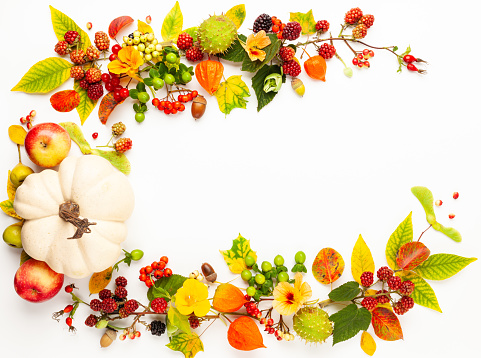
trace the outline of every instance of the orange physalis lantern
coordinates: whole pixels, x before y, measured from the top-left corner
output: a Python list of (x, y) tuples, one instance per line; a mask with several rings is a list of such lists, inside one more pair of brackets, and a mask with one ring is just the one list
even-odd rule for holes
[(247, 301), (244, 296), (241, 290), (232, 284), (227, 283), (219, 285), (215, 292), (212, 305), (215, 310), (222, 312), (234, 312), (240, 309)]
[(258, 327), (256, 323), (250, 318), (246, 316), (242, 316), (230, 324), (228, 331), (228, 340), (231, 346), (239, 350), (250, 351), (259, 348), (266, 348), (263, 343), (263, 339)]
[(198, 82), (210, 95), (214, 94), (218, 88), (223, 75), (224, 66), (218, 61), (209, 60), (205, 60), (196, 65), (195, 71), (195, 75)]
[(304, 62), (304, 66), (305, 70), (309, 77), (313, 78), (314, 79), (321, 80), (325, 82), (326, 66), (326, 62), (324, 58), (321, 56), (317, 55), (311, 57), (307, 60)]

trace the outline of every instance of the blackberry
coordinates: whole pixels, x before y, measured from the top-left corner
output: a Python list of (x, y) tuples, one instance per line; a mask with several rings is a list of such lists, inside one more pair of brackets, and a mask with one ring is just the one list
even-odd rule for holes
[(347, 24), (354, 24), (358, 22), (361, 18), (363, 15), (362, 10), (358, 7), (357, 7), (349, 10), (345, 15), (345, 19), (344, 19)]
[(400, 277), (396, 276), (391, 276), (387, 281), (387, 283), (390, 289), (394, 291), (398, 290), (400, 288), (402, 281)]
[(76, 80), (81, 80), (84, 78), (85, 74), (85, 72), (81, 66), (72, 66), (70, 70), (70, 77), (75, 79)]
[(264, 14), (259, 15), (254, 22), (253, 27), (253, 32), (256, 33), (262, 30), (266, 31), (267, 33), (270, 29), (272, 25), (272, 21), (271, 17), (267, 14), (263, 13)]
[(193, 46), (193, 40), (192, 36), (184, 32), (178, 36), (177, 43), (177, 47), (182, 50), (187, 50)]
[(115, 290), (115, 296), (121, 299), (126, 298), (128, 293), (124, 286), (118, 286)]
[(107, 298), (111, 298), (112, 294), (112, 292), (108, 289), (104, 289), (99, 292), (99, 296), (100, 300), (103, 300)]
[(130, 300), (129, 300), (125, 303), (123, 308), (129, 313), (129, 314), (134, 312), (139, 306), (138, 302), (136, 300), (132, 299)]
[(91, 61), (98, 59), (99, 59), (100, 55), (100, 53), (98, 49), (93, 46), (89, 46), (86, 51), (86, 54), (87, 58)]
[(318, 50), (318, 54), (325, 59), (329, 59), (333, 57), (335, 55), (336, 51), (335, 47), (332, 45), (327, 43), (323, 43), (319, 48)]
[(386, 266), (382, 266), (377, 272), (377, 275), (378, 279), (382, 281), (386, 281), (391, 277), (392, 277), (394, 273), (393, 272), (391, 269)]
[(119, 307), (113, 298), (106, 298), (106, 299), (102, 301), (102, 310), (108, 313), (112, 313)]
[(191, 328), (194, 329), (198, 328), (200, 326), (200, 322), (198, 318), (195, 316), (189, 316), (189, 323)]
[(94, 42), (96, 47), (101, 51), (109, 49), (110, 44), (110, 40), (108, 35), (104, 32), (103, 31), (99, 31), (95, 33), (95, 38)]
[(84, 89), (88, 89), (88, 88), (90, 85), (86, 79), (81, 79), (83, 80), (79, 81), (79, 86)]
[(70, 52), (70, 48), (68, 47), (68, 43), (65, 41), (59, 41), (55, 46), (55, 52), (59, 54), (60, 55), (65, 55), (69, 53)]
[(165, 323), (161, 322), (163, 321), (154, 320), (156, 321), (152, 321), (150, 325), (150, 330), (152, 335), (160, 336), (165, 333), (166, 327)]
[(402, 282), (399, 288), (399, 293), (404, 296), (409, 296), (413, 293), (415, 286), (413, 282), (409, 280), (407, 281)]
[(292, 47), (288, 46), (284, 47), (280, 47), (282, 48), (279, 50), (279, 55), (282, 61), (289, 61), (294, 59), (295, 55), (295, 51)]
[(284, 74), (289, 75), (293, 77), (297, 77), (301, 72), (301, 68), (299, 64), (295, 60), (292, 60), (284, 62), (282, 66)]
[(317, 21), (316, 26), (315, 24), (316, 31), (323, 32), (327, 32), (329, 29), (330, 24), (329, 23), (327, 20), (319, 20), (321, 21)]
[(367, 26), (364, 24), (358, 24), (352, 31), (352, 36), (357, 39), (361, 39), (365, 37), (367, 34)]
[(362, 300), (361, 305), (370, 311), (373, 311), (376, 307), (378, 303), (377, 299), (373, 297), (368, 297), (370, 296), (366, 297)]
[(64, 38), (65, 40), (68, 44), (72, 44), (79, 41), (80, 40), (80, 36), (77, 31), (68, 31), (64, 34)]
[(199, 47), (194, 46), (192, 47), (186, 51), (186, 56), (187, 60), (194, 62), (199, 61), (203, 59), (204, 54)]
[(89, 315), (85, 321), (85, 324), (90, 327), (94, 327), (97, 323), (98, 319), (95, 315), (91, 314), (92, 315)]
[(131, 149), (132, 147), (132, 140), (129, 138), (120, 138), (120, 139), (116, 141), (114, 146), (115, 150), (119, 153), (123, 153)]
[(368, 287), (372, 285), (373, 283), (374, 278), (373, 277), (373, 273), (368, 271), (366, 271), (362, 273), (360, 277), (361, 285), (365, 287)]
[(80, 65), (85, 63), (86, 62), (85, 58), (85, 54), (83, 50), (79, 49), (77, 50), (75, 50), (70, 53), (70, 58), (73, 63), (78, 64)]
[(94, 83), (89, 86), (87, 90), (87, 96), (92, 100), (97, 100), (102, 97), (103, 93), (103, 89), (102, 84), (98, 83)]
[[(112, 135), (117, 136), (119, 136), (125, 132), (126, 128), (125, 124), (121, 123), (123, 122), (119, 122), (112, 125)], [(116, 282), (117, 284), (117, 279)]]
[(163, 298), (154, 298), (156, 299), (152, 300), (151, 305), (152, 310), (157, 313), (164, 313), (167, 307), (167, 303), (165, 299)]
[(288, 22), (285, 26), (282, 32), (282, 38), (288, 40), (295, 40), (299, 38), (301, 34), (302, 28), (301, 26), (298, 22), (294, 21), (292, 22)]
[(403, 306), (406, 310), (412, 309), (414, 306), (414, 302), (413, 298), (412, 298), (408, 296), (402, 296), (401, 300), (400, 301)]
[(100, 311), (102, 307), (102, 304), (100, 300), (98, 299), (94, 299), (90, 301), (90, 308), (94, 311)]
[[(376, 297), (377, 300), (379, 304), (384, 304), (389, 302), (390, 300), (390, 295), (388, 294), (386, 295), (384, 295)], [(376, 296), (377, 295), (385, 293), (388, 293), (388, 291), (386, 290), (380, 290), (376, 292)]]
[[(127, 280), (125, 277), (121, 276), (120, 276), (115, 279), (115, 282), (118, 287), (119, 286), (125, 287), (127, 284)], [(119, 123), (121, 123), (120, 121)]]

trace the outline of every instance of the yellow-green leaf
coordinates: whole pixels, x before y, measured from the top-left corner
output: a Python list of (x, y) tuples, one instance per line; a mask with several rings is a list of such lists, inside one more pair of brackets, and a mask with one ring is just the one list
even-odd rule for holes
[(20, 91), (28, 93), (46, 93), (58, 87), (68, 79), (70, 78), (70, 69), (73, 65), (71, 63), (63, 59), (55, 57), (51, 57), (44, 60), (40, 61), (33, 65), (12, 90), (13, 91)]
[(151, 26), (144, 22), (140, 20), (138, 20), (138, 31), (139, 31), (145, 34), (146, 33), (154, 33), (154, 32)]
[(87, 96), (87, 90), (80, 87), (78, 83), (80, 81), (75, 81), (74, 88), (79, 94), (80, 96), (80, 102), (76, 109), (79, 115), (81, 122), (82, 126), (83, 125), (85, 121), (94, 109), (96, 107), (97, 101), (95, 101), (91, 99)]
[(233, 21), (236, 26), (237, 29), (239, 29), (243, 22), (246, 16), (246, 11), (244, 3), (233, 7), (230, 10), (229, 9), (225, 15)]
[(220, 250), (220, 252), (224, 257), (224, 259), (232, 273), (239, 274), (248, 267), (245, 264), (245, 257), (248, 255), (252, 257), (257, 260), (257, 256), (255, 252), (250, 248), (250, 241), (246, 239), (240, 235), (234, 240), (233, 239), (233, 244), (230, 250)]
[(166, 346), (172, 350), (182, 352), (186, 358), (192, 358), (199, 352), (204, 350), (203, 344), (199, 337), (195, 332), (187, 333), (181, 332), (181, 333), (174, 335), (171, 340)]
[(413, 282), (415, 286), (414, 291), (411, 296), (416, 304), (435, 310), (439, 312), (442, 312), (433, 289), (424, 279), (417, 274), (411, 271), (408, 272), (404, 271), (399, 274), (404, 281), (409, 280)]
[(27, 133), (23, 126), (19, 125), (11, 125), (8, 129), (8, 134), (10, 139), (15, 143), (19, 145), (24, 145), (24, 141)]
[(432, 192), (428, 188), (420, 186), (410, 188), (412, 192), (420, 202), (425, 210), (427, 222), (432, 225), (436, 222), (436, 219), (433, 207), (434, 198)]
[(361, 284), (360, 276), (363, 272), (368, 271), (374, 273), (375, 269), (374, 261), (371, 253), (369, 248), (360, 234), (359, 237), (353, 249), (351, 260), (351, 269), (354, 280)]
[(130, 162), (127, 157), (124, 153), (120, 153), (113, 150), (105, 151), (107, 150), (92, 149), (92, 154), (98, 155), (110, 161), (113, 166), (126, 175), (130, 174), (131, 168)]
[(177, 308), (171, 306), (168, 310), (168, 314), (167, 316), (169, 321), (171, 325), (177, 328), (183, 332), (188, 334), (191, 332), (190, 325), (189, 321), (187, 316), (183, 315), (179, 312)]
[(0, 202), (0, 207), (4, 213), (12, 217), (17, 219), (22, 220), (22, 218), (16, 214), (16, 213), (13, 206), (13, 200), (7, 200)]
[(25, 251), (26, 250), (22, 250), (22, 251), (20, 255), (20, 266), (25, 262), (31, 258)]
[(14, 201), (15, 196), (16, 192), (16, 188), (13, 184), (10, 179), (11, 172), (9, 169), (8, 174), (7, 187), (7, 191), (8, 199), (12, 201)]
[(468, 265), (478, 259), (476, 258), (468, 258), (459, 256), (452, 254), (439, 254), (433, 254), (425, 261), (414, 270), (422, 277), (429, 280), (443, 280), (452, 277)]
[(112, 267), (110, 267), (104, 270), (104, 271), (92, 274), (92, 275), (89, 281), (89, 288), (90, 294), (93, 294), (98, 293), (101, 291), (108, 285), (112, 278), (112, 271), (113, 271)]
[(72, 122), (64, 122), (58, 124), (63, 127), (69, 134), (71, 139), (78, 145), (80, 149), (83, 154), (91, 154), (92, 152), (91, 148), (88, 142), (86, 141), (81, 129), (78, 125)]
[(411, 212), (407, 217), (396, 229), (391, 235), (387, 243), (385, 252), (388, 265), (394, 270), (398, 269), (396, 261), (397, 254), (401, 246), (413, 240), (412, 214)]
[(299, 22), (302, 28), (302, 34), (304, 35), (308, 35), (313, 34), (317, 31), (315, 27), (316, 23), (311, 9), (307, 13), (293, 12), (290, 13), (290, 20), (288, 21), (294, 21)]
[(177, 0), (174, 6), (167, 15), (164, 20), (161, 30), (161, 34), (164, 41), (175, 40), (182, 30), (183, 22), (183, 16), (178, 2)]
[(72, 19), (60, 11), (50, 6), (51, 14), (51, 18), (54, 31), (56, 36), (59, 41), (64, 41), (64, 36), (67, 31), (76, 31), (79, 33), (81, 40), (81, 49), (86, 50), (91, 44), (90, 40), (87, 33), (82, 30)]
[(361, 347), (364, 352), (370, 356), (371, 356), (375, 353), (376, 349), (376, 343), (371, 335), (371, 334), (366, 331), (364, 331), (361, 336)]
[(235, 108), (246, 108), (247, 101), (243, 98), (250, 96), (249, 90), (247, 86), (241, 79), (241, 75), (234, 75), (229, 77), (226, 81), (221, 83), (215, 94), (218, 102), (219, 108), (221, 112), (227, 115)]
[(462, 241), (462, 237), (460, 233), (455, 229), (450, 227), (446, 227), (439, 223), (436, 223), (432, 225), (434, 229), (441, 232), (453, 240), (453, 241), (460, 242)]

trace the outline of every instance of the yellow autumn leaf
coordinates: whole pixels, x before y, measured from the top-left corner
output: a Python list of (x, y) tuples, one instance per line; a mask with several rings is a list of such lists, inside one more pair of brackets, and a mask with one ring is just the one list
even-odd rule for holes
[(151, 33), (153, 34), (154, 32), (151, 26), (144, 22), (140, 20), (138, 20), (138, 31), (139, 31), (145, 34), (146, 33)]
[(375, 267), (373, 258), (369, 248), (360, 234), (359, 237), (353, 249), (351, 260), (351, 269), (354, 280), (361, 284), (360, 276), (363, 272), (368, 271), (374, 273)]
[(229, 10), (226, 12), (225, 16), (232, 20), (234, 24), (235, 24), (237, 29), (239, 29), (243, 22), (246, 16), (246, 11), (244, 3), (233, 7)]
[(16, 191), (16, 187), (13, 184), (10, 179), (11, 172), (9, 169), (8, 173), (7, 190), (8, 199), (12, 201), (14, 201)]
[(231, 249), (227, 250), (220, 250), (220, 252), (223, 256), (225, 261), (228, 266), (230, 271), (236, 274), (240, 274), (243, 270), (247, 268), (245, 264), (245, 256), (252, 256), (256, 261), (257, 259), (256, 252), (251, 249), (249, 240), (247, 240), (239, 234), (239, 235), (233, 242)]
[(246, 108), (247, 99), (246, 101), (244, 97), (249, 97), (250, 93), (248, 88), (246, 84), (241, 80), (241, 75), (235, 75), (229, 77), (226, 81), (221, 83), (215, 93), (215, 97), (217, 98), (219, 108), (221, 112), (227, 115), (235, 108)]
[(102, 290), (108, 285), (112, 278), (112, 273), (113, 269), (114, 268), (110, 267), (105, 270), (104, 271), (92, 274), (92, 275), (89, 281), (89, 288), (90, 294), (93, 294), (98, 293)]
[(364, 331), (361, 336), (361, 347), (364, 352), (370, 356), (371, 356), (375, 353), (376, 349), (376, 343), (371, 335), (371, 334), (366, 331)]
[(24, 141), (27, 134), (26, 130), (22, 126), (18, 125), (11, 125), (8, 129), (8, 134), (10, 139), (15, 143), (20, 145), (24, 145)]

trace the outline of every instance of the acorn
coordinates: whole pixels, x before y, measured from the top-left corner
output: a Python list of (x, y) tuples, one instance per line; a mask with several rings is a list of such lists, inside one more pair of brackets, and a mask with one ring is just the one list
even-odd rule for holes
[(104, 334), (101, 338), (100, 343), (101, 347), (104, 348), (110, 346), (112, 342), (116, 339), (117, 333), (117, 331), (112, 329), (108, 328)]
[(215, 282), (217, 278), (217, 274), (211, 265), (207, 263), (203, 263), (201, 267), (203, 275), (204, 275), (206, 280), (209, 282), (213, 283)]
[(305, 91), (305, 87), (303, 83), (300, 79), (296, 78), (294, 78), (291, 83), (291, 85), (295, 92), (301, 97), (304, 95)]
[(205, 111), (207, 102), (205, 98), (203, 96), (199, 95), (194, 98), (191, 108), (191, 112), (194, 119), (198, 119), (202, 117)]

